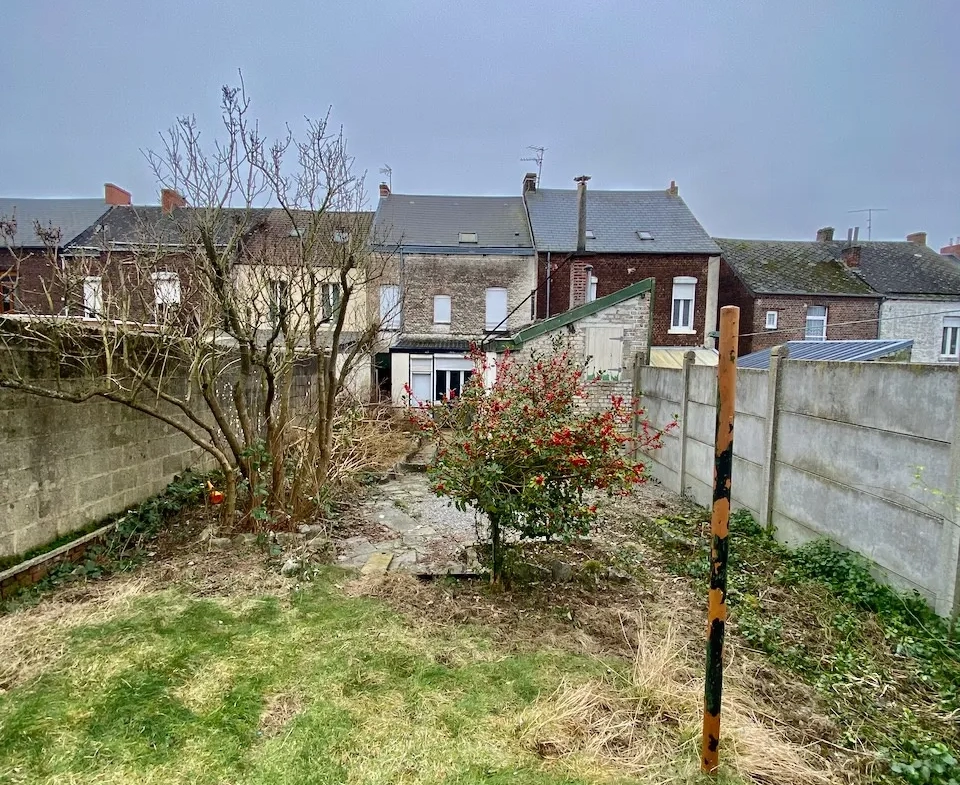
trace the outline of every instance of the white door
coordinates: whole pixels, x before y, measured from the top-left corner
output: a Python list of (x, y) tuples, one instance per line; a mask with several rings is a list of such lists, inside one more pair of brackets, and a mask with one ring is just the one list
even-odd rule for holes
[(431, 402), (433, 398), (432, 391), (432, 374), (428, 373), (413, 373), (411, 376), (411, 387), (414, 399), (413, 404), (423, 403), (427, 403)]

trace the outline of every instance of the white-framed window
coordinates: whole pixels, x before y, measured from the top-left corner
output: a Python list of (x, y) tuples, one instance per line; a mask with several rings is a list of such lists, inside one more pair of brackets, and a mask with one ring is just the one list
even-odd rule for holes
[(594, 302), (597, 298), (598, 278), (591, 273), (588, 278), (586, 296), (586, 302)]
[(322, 315), (324, 320), (336, 321), (338, 317), (338, 310), (340, 306), (341, 298), (341, 286), (337, 283), (325, 283), (321, 285), (321, 297)]
[(805, 340), (818, 341), (822, 341), (826, 340), (826, 336), (827, 316), (828, 310), (826, 306), (808, 306), (806, 311)]
[(778, 311), (767, 311), (765, 318), (765, 329), (773, 330), (777, 328), (778, 320)]
[(478, 232), (459, 232), (458, 239), (459, 243), (472, 244), (478, 244)]
[(161, 271), (153, 274), (153, 278), (155, 294), (155, 302), (157, 306), (172, 306), (179, 305), (181, 301), (181, 286), (178, 272), (166, 271)]
[(506, 330), (507, 326), (506, 322), (507, 316), (507, 290), (504, 288), (487, 288), (486, 293), (485, 322), (485, 328), (488, 330)]
[(333, 242), (339, 244), (346, 244), (350, 242), (351, 236), (350, 232), (342, 229), (338, 229), (333, 232)]
[(671, 324), (670, 332), (693, 333), (693, 317), (697, 278), (685, 277), (674, 277), (673, 282)]
[(433, 320), (435, 324), (445, 324), (449, 325), (451, 322), (451, 297), (448, 295), (435, 295), (433, 302)]
[(269, 310), (271, 323), (277, 324), (287, 316), (290, 305), (290, 299), (289, 284), (286, 280), (278, 279), (273, 279), (268, 281), (268, 286)]
[(402, 311), (400, 287), (396, 285), (380, 285), (380, 319), (384, 329), (400, 330), (402, 318)]
[(960, 355), (960, 317), (950, 316), (945, 316), (943, 322), (940, 356), (940, 360), (957, 360)]
[(410, 382), (412, 397), (411, 404), (416, 405), (423, 403), (430, 403), (433, 399), (434, 362), (432, 356), (410, 356)]
[(98, 318), (102, 315), (103, 307), (103, 295), (102, 278), (98, 276), (88, 276), (84, 278), (83, 287), (83, 317), (89, 319)]

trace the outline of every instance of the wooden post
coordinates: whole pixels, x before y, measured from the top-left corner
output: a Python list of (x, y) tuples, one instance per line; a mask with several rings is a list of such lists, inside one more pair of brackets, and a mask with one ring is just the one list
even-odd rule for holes
[(705, 688), (701, 757), (702, 771), (716, 775), (719, 764), (719, 753), (724, 643), (726, 612), (726, 577), (728, 550), (728, 532), (731, 492), (736, 382), (736, 369), (739, 323), (739, 307), (725, 306), (721, 309), (718, 369), (715, 461), (712, 516), (711, 525), (711, 547)]

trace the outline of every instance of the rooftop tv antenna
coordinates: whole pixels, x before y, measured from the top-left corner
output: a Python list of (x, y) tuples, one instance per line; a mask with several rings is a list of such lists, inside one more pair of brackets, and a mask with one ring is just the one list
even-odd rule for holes
[(867, 213), (868, 217), (867, 224), (868, 236), (868, 240), (872, 239), (872, 216), (874, 212), (888, 211), (888, 208), (879, 208), (874, 207), (870, 208), (866, 208), (857, 210), (850, 210), (849, 213)]
[(544, 155), (547, 148), (540, 146), (528, 146), (528, 149), (534, 154), (531, 156), (519, 159), (525, 162), (535, 162), (537, 165), (537, 184), (538, 188), (541, 175)]
[(385, 165), (379, 169), (379, 173), (386, 176), (390, 190), (392, 191), (392, 169), (389, 165)]

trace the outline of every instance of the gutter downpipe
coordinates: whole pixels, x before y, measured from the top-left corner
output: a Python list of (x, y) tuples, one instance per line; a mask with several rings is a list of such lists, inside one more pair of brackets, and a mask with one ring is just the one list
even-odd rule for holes
[(547, 250), (546, 261), (547, 274), (546, 277), (546, 291), (545, 295), (546, 301), (545, 318), (550, 318), (550, 307), (551, 285), (552, 272), (551, 259), (551, 252)]

